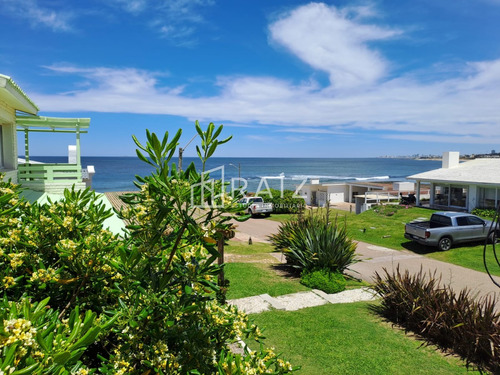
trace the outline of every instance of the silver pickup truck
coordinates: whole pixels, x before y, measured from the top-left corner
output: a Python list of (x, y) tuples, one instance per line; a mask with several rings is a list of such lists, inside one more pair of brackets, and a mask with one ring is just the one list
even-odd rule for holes
[(488, 238), (490, 242), (496, 241), (500, 232), (499, 227), (491, 228), (491, 222), (467, 213), (453, 212), (437, 212), (431, 215), (430, 221), (413, 222), (405, 224), (405, 238), (409, 239), (424, 245), (432, 246), (436, 246), (442, 251), (448, 251), (454, 244), (466, 242), (483, 241)]
[(259, 214), (263, 214), (268, 218), (273, 210), (273, 203), (264, 203), (263, 197), (244, 197), (237, 202), (244, 207), (246, 213), (255, 216)]

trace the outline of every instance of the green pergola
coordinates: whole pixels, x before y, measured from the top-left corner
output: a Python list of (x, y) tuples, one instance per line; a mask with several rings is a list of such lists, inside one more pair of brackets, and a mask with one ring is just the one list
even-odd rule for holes
[(29, 133), (32, 132), (59, 133), (76, 133), (76, 138), (77, 161), (80, 165), (80, 135), (88, 132), (83, 129), (88, 129), (90, 122), (90, 118), (62, 118), (38, 116), (20, 115), (16, 116), (17, 131), (24, 132), (25, 136), (25, 155), (26, 163), (29, 163)]
[[(45, 182), (68, 180), (77, 180), (81, 181), (81, 162), (80, 139), (80, 134), (85, 134), (90, 124), (90, 118), (62, 118), (17, 114), (16, 118), (17, 132), (24, 132), (25, 138), (25, 164), (18, 166), (20, 180), (45, 180)], [(31, 164), (29, 156), (29, 132), (56, 133), (72, 133), (76, 135), (76, 164)]]

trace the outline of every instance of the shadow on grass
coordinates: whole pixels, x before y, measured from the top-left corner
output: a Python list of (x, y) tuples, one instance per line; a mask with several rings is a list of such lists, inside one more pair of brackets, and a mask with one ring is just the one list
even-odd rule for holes
[(298, 269), (286, 264), (275, 264), (270, 267), (281, 276), (287, 279), (300, 279), (300, 275), (301, 271)]

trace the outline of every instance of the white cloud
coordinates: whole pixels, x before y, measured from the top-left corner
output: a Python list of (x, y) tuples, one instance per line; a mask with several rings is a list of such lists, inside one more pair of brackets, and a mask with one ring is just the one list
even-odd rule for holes
[[(373, 84), (386, 75), (388, 68), (388, 62), (374, 49), (369, 47), (369, 42), (390, 39), (400, 35), (401, 31), (358, 22), (345, 16), (347, 13), (320, 3), (313, 3), (298, 8), (283, 16), (277, 21), (270, 25), (270, 35), (273, 41), (282, 45), (306, 63), (317, 69), (325, 71), (329, 74), (332, 85), (339, 88), (369, 84)], [(351, 8), (348, 13), (358, 13), (363, 18), (374, 14), (373, 8)]]
[(148, 1), (146, 0), (114, 0), (119, 6), (123, 7), (124, 10), (135, 15), (139, 14), (144, 11), (147, 7), (148, 5)]
[(41, 26), (50, 28), (54, 31), (61, 31), (66, 32), (74, 30), (71, 23), (75, 15), (71, 12), (65, 11), (56, 11), (39, 5), (37, 0), (0, 0), (0, 12), (17, 18), (26, 20), (30, 23), (32, 27), (37, 27)]
[(436, 132), (460, 137), (467, 142), (477, 142), (477, 136), (487, 137), (498, 132), (498, 98), (500, 94), (500, 85), (495, 85), (500, 79), (500, 60), (470, 64), (464, 67), (463, 76), (428, 84), (421, 83), (404, 77), (385, 82), (371, 89), (360, 92), (337, 95), (328, 90), (319, 91), (315, 85), (309, 84), (298, 86), (285, 81), (267, 77), (227, 77), (218, 81), (222, 94), (217, 96), (193, 98), (184, 95), (184, 88), (159, 86), (159, 74), (135, 69), (81, 68), (66, 66), (51, 66), (51, 70), (61, 73), (81, 75), (87, 84), (83, 89), (70, 93), (55, 95), (32, 95), (42, 109), (48, 111), (91, 111), (145, 113), (178, 115), (193, 119), (252, 124), (271, 124), (295, 132), (328, 133), (349, 133), (358, 129), (377, 131), (391, 131), (401, 136), (402, 132), (420, 133), (431, 139)]
[[(328, 71), (332, 78), (332, 86), (324, 87), (312, 80), (296, 84), (290, 81), (272, 77), (238, 76), (219, 76), (216, 83), (220, 93), (212, 96), (189, 96), (188, 85), (168, 86), (168, 75), (131, 68), (114, 69), (107, 67), (82, 68), (68, 65), (55, 65), (47, 67), (56, 73), (78, 76), (85, 84), (76, 91), (55, 95), (30, 94), (43, 111), (60, 112), (93, 111), (177, 115), (193, 120), (221, 122), (225, 124), (274, 125), (277, 129), (297, 133), (350, 135), (364, 129), (383, 137), (413, 140), (470, 143), (498, 142), (500, 83), (500, 60), (470, 62), (433, 81), (421, 81), (418, 75), (409, 74), (388, 79), (385, 74), (389, 64), (375, 51), (368, 48), (366, 41), (394, 37), (399, 33), (368, 24), (361, 25), (350, 19), (343, 18), (352, 13), (317, 4), (313, 4), (289, 13), (271, 26), (291, 51), (315, 68)], [(294, 27), (304, 33), (309, 28), (316, 37), (292, 38), (288, 23), (295, 21)], [(344, 32), (336, 31), (337, 42), (331, 44), (329, 38), (320, 36), (330, 27), (344, 28)], [(313, 14), (318, 16), (317, 27), (310, 22)], [(357, 55), (367, 61), (349, 63)], [(359, 18), (366, 19), (370, 12), (366, 11)], [(362, 27), (354, 32), (355, 25)], [(337, 26), (327, 26), (331, 21)], [(352, 34), (344, 38), (343, 33)], [(314, 54), (314, 50), (325, 53)]]
[(214, 4), (214, 0), (162, 0), (158, 1), (146, 0), (114, 0), (114, 2), (128, 12), (136, 16), (147, 14), (150, 19), (148, 23), (160, 36), (170, 40), (174, 43), (180, 45), (191, 45), (195, 44), (193, 37), (196, 31), (196, 25), (205, 22), (203, 17), (200, 12), (200, 9)]

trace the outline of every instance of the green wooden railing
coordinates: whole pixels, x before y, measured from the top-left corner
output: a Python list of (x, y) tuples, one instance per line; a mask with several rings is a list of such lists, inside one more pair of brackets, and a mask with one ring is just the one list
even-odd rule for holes
[(45, 183), (58, 182), (71, 182), (73, 183), (82, 181), (82, 173), (81, 166), (74, 164), (18, 164), (18, 182), (41, 182)]

